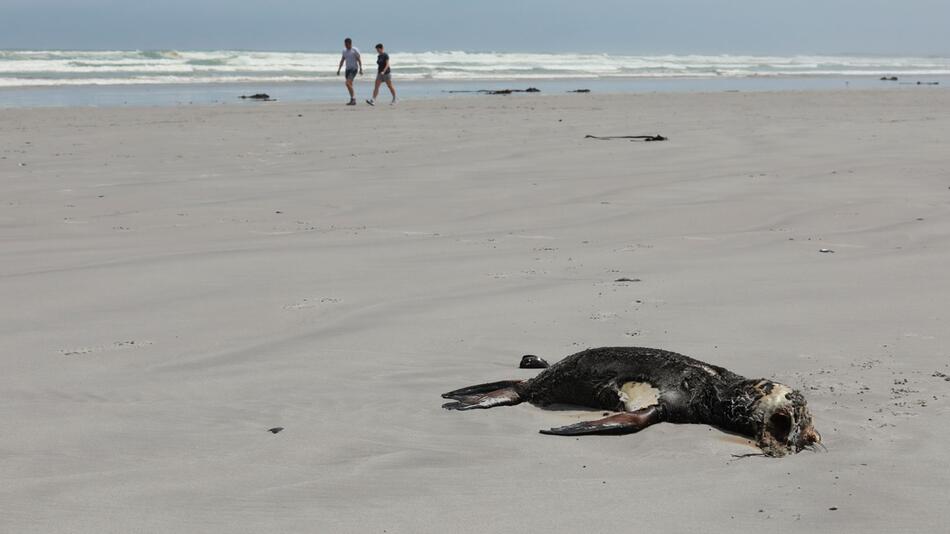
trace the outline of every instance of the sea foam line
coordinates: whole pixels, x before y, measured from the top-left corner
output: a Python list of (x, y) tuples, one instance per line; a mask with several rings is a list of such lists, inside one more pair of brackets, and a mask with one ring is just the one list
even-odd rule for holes
[[(643, 56), (596, 54), (551, 54), (440, 52), (403, 53), (392, 53), (394, 72), (401, 80), (434, 80), (455, 81), (599, 78), (776, 77), (801, 76), (943, 76), (950, 75), (950, 58), (932, 57), (773, 56), (725, 55), (663, 55)], [(334, 80), (339, 53), (224, 51), (0, 51), (0, 86), (110, 85), (125, 84), (188, 84), (254, 82), (317, 82)], [(374, 67), (370, 53), (365, 62), (368, 72)]]

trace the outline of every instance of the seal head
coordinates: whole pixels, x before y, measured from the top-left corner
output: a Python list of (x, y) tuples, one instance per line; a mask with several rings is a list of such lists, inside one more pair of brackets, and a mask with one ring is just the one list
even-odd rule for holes
[(757, 444), (766, 456), (780, 457), (797, 452), (821, 442), (821, 436), (814, 428), (811, 414), (801, 393), (784, 385), (766, 380), (760, 380), (751, 387), (758, 400), (754, 404), (753, 415), (757, 430), (755, 434)]

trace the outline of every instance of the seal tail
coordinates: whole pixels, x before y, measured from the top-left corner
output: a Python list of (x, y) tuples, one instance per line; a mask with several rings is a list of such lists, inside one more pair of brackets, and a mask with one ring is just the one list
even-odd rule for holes
[(456, 402), (443, 403), (443, 409), (454, 410), (485, 409), (497, 406), (506, 406), (519, 404), (524, 400), (518, 386), (523, 381), (501, 381), (470, 386), (442, 394), (442, 398), (452, 399)]
[(442, 398), (453, 399), (457, 399), (460, 397), (484, 394), (501, 389), (511, 387), (521, 382), (516, 380), (507, 380), (475, 385), (459, 389), (442, 394)]

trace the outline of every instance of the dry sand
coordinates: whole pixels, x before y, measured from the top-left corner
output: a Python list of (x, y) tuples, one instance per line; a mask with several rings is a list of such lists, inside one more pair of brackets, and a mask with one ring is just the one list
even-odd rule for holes
[[(950, 335), (950, 90), (682, 95), (484, 97), (378, 106), (251, 104), (205, 108), (5, 110), (0, 115), (0, 532), (30, 532), (733, 532), (750, 528), (822, 532), (940, 532), (950, 517), (950, 381), (946, 381)], [(538, 354), (553, 362), (582, 348), (609, 345), (651, 346), (682, 352), (752, 377), (773, 377), (805, 391), (829, 451), (776, 459), (732, 457), (755, 451), (746, 440), (703, 426), (660, 425), (633, 436), (568, 438), (540, 435), (537, 430), (597, 416), (582, 410), (544, 410), (530, 405), (462, 413), (442, 411), (440, 392), (478, 382), (532, 376), (516, 367), (522, 353)], [(584, 135), (658, 134), (670, 136), (663, 144), (588, 140)]]

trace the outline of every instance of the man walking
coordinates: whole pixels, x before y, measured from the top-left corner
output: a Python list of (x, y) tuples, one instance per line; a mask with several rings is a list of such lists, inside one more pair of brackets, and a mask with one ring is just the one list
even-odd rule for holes
[(347, 105), (356, 105), (355, 93), (353, 83), (358, 74), (363, 75), (361, 56), (359, 50), (352, 46), (352, 39), (346, 38), (344, 42), (345, 47), (338, 67), (337, 76), (344, 65), (346, 65), (345, 76), (345, 83), (351, 99)]

